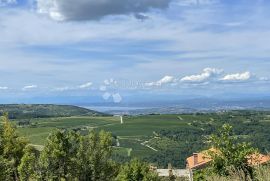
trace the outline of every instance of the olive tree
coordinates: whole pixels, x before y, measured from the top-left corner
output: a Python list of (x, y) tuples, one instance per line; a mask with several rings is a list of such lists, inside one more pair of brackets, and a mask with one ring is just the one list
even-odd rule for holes
[(224, 124), (220, 130), (216, 134), (212, 134), (208, 139), (208, 142), (211, 147), (214, 148), (212, 151), (209, 151), (209, 155), (212, 159), (210, 168), (212, 172), (221, 176), (227, 176), (231, 174), (231, 172), (239, 172), (244, 173), (244, 179), (248, 177), (253, 177), (253, 170), (252, 166), (248, 163), (248, 159), (252, 154), (256, 153), (256, 149), (253, 148), (250, 143), (242, 142), (240, 141), (238, 136), (233, 134), (232, 126), (228, 125), (229, 124)]

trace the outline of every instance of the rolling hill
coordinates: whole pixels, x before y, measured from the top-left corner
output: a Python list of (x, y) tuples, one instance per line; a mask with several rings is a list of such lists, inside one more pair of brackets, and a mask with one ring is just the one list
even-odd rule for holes
[(62, 105), (42, 104), (1, 104), (0, 107), (0, 112), (1, 116), (4, 112), (8, 112), (9, 114), (10, 119), (16, 119), (37, 118), (41, 118), (60, 117), (81, 116), (105, 116), (106, 114), (95, 111), (80, 107), (68, 105)]

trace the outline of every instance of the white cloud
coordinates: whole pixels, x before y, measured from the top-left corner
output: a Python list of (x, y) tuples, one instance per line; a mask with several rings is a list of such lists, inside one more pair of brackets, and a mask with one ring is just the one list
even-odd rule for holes
[(230, 74), (226, 75), (222, 78), (219, 80), (226, 81), (246, 81), (251, 79), (252, 78), (252, 74), (249, 72), (243, 72), (245, 73), (240, 73)]
[(172, 76), (164, 76), (163, 78), (155, 82), (151, 82), (144, 84), (147, 86), (161, 86), (165, 84), (173, 83), (175, 80), (176, 79)]
[(202, 5), (212, 5), (216, 3), (218, 3), (219, 0), (183, 0), (179, 1), (175, 1), (175, 3), (181, 6), (187, 6)]
[[(153, 82), (145, 83), (145, 86), (150, 87), (154, 87), (154, 86), (158, 87), (163, 85), (165, 84), (169, 84), (173, 86), (180, 86), (182, 82), (183, 83), (186, 83), (194, 85), (198, 84), (201, 85), (207, 85), (211, 83), (223, 83), (238, 82), (250, 80), (265, 81), (269, 80), (265, 77), (257, 78), (254, 76), (249, 72), (240, 73), (232, 74), (224, 74), (224, 70), (223, 69), (211, 68), (205, 68), (201, 74), (198, 74), (186, 76), (180, 79), (177, 79), (171, 76), (166, 76), (159, 80), (155, 82)], [(252, 79), (253, 77), (257, 79)]]
[(217, 76), (218, 75), (220, 75), (223, 71), (222, 69), (210, 68), (205, 68), (203, 71), (203, 73), (196, 75), (192, 75), (183, 77), (180, 81), (182, 82), (191, 83), (199, 83), (207, 81)]
[[(182, 76), (194, 74), (190, 72), (194, 68), (213, 66), (221, 66), (229, 71), (241, 72), (241, 67), (243, 64), (256, 73), (266, 76), (268, 76), (269, 61), (265, 61), (265, 57), (269, 57), (269, 52), (270, 44), (266, 44), (270, 39), (269, 23), (260, 24), (264, 26), (256, 26), (261, 23), (260, 18), (252, 25), (257, 28), (240, 28), (248, 25), (244, 25), (235, 31), (232, 29), (215, 29), (221, 24), (230, 22), (230, 19), (223, 19), (219, 16), (212, 16), (217, 11), (209, 11), (203, 8), (199, 11), (200, 8), (177, 11), (177, 7), (173, 7), (173, 12), (168, 13), (179, 12), (176, 18), (167, 18), (161, 14), (146, 14), (151, 16), (150, 20), (144, 23), (137, 21), (130, 17), (112, 18), (106, 18), (101, 21), (78, 23), (70, 22), (60, 23), (52, 21), (48, 18), (32, 12), (16, 9), (8, 10), (0, 9), (1, 60), (11, 60), (2, 62), (1, 72), (10, 71), (16, 72), (9, 76), (7, 82), (12, 82), (19, 81), (25, 84), (28, 82), (38, 82), (41, 84), (52, 86), (66, 82), (80, 82), (82, 75), (89, 77), (97, 76), (98, 81), (102, 81), (107, 77), (125, 78), (127, 79), (144, 81), (148, 79), (155, 81), (159, 79), (158, 75), (177, 75), (180, 71)], [(96, 47), (105, 52), (108, 50), (106, 44), (115, 48), (121, 40), (124, 40), (126, 49), (122, 48), (120, 53), (136, 57), (136, 61), (127, 59), (125, 64), (131, 64), (123, 69), (122, 63), (112, 58), (108, 63), (104, 63), (98, 58), (94, 57), (89, 53), (89, 61), (83, 61), (83, 57), (77, 57), (73, 60), (59, 53), (68, 49), (63, 45), (73, 45), (68, 50), (76, 49), (77, 44), (83, 43), (83, 48), (88, 48), (93, 46), (87, 47), (87, 42), (100, 40), (104, 45)], [(130, 50), (134, 43), (140, 41), (151, 50), (158, 48), (162, 52), (165, 50), (171, 50), (187, 52), (187, 54), (175, 53), (178, 55), (166, 55), (166, 62), (163, 55), (158, 56), (154, 53), (150, 55), (141, 55), (142, 52)], [(46, 51), (28, 52), (44, 45), (54, 48), (57, 47), (60, 51), (49, 55)], [(76, 72), (71, 76), (67, 76), (66, 72)], [(253, 46), (248, 46), (251, 38)], [(163, 44), (158, 44), (159, 41), (169, 43)], [(14, 67), (13, 71), (5, 67)], [(4, 84), (12, 88), (13, 84)], [(24, 72), (21, 77), (18, 72)], [(264, 18), (269, 19), (268, 13)], [(152, 41), (156, 43), (149, 46)], [(51, 76), (43, 76), (46, 74), (51, 74)], [(35, 45), (28, 48), (27, 45)], [(214, 34), (213, 31), (220, 31)], [(19, 50), (22, 46), (25, 49)], [(200, 71), (196, 73), (200, 75)], [(218, 80), (222, 78), (221, 75)]]
[(7, 90), (9, 88), (5, 86), (6, 87), (0, 87), (0, 90)]
[(74, 88), (66, 86), (64, 87), (59, 87), (54, 89), (54, 90), (59, 91), (64, 91), (73, 90)]
[(270, 79), (267, 77), (260, 77), (259, 80), (262, 81), (269, 81)]
[(82, 89), (90, 88), (93, 84), (92, 82), (87, 82), (87, 83), (80, 85), (79, 88)]
[(39, 86), (36, 85), (27, 85), (29, 86), (25, 86), (21, 89), (24, 91), (28, 90), (35, 89)]
[(162, 80), (157, 81), (157, 84), (160, 85), (169, 83), (173, 82), (174, 78), (175, 77), (170, 76), (166, 76), (161, 79)]
[(75, 86), (66, 86), (62, 87), (54, 88), (55, 91), (69, 91), (74, 90), (87, 89), (91, 87), (92, 87), (93, 83), (92, 82), (88, 82), (86, 83), (81, 85)]

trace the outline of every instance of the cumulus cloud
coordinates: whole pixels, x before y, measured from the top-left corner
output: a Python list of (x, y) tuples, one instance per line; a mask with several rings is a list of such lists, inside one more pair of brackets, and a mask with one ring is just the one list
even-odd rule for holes
[(246, 81), (251, 79), (252, 78), (252, 74), (249, 72), (245, 72), (243, 73), (238, 73), (225, 75), (223, 78), (220, 79), (223, 81)]
[(176, 79), (172, 76), (164, 76), (163, 78), (155, 82), (151, 82), (144, 84), (147, 86), (161, 86), (165, 84), (173, 83), (175, 80)]
[(39, 86), (36, 85), (27, 85), (29, 86), (25, 86), (21, 89), (24, 91), (28, 90), (35, 89)]
[(182, 82), (191, 83), (201, 83), (207, 81), (208, 81), (213, 78), (214, 78), (222, 73), (223, 71), (222, 69), (210, 68), (205, 68), (201, 74), (196, 75), (192, 75), (183, 77), (180, 81)]
[(0, 90), (7, 90), (9, 88), (7, 87), (0, 87)]
[(152, 8), (162, 9), (167, 8), (171, 0), (135, 0), (137, 1), (131, 0), (75, 0), (77, 1), (71, 0), (37, 0), (37, 7), (39, 12), (48, 14), (52, 18), (56, 20), (94, 20), (102, 18), (108, 15), (119, 15), (135, 13), (135, 14), (140, 13), (148, 12)]
[(82, 89), (90, 88), (93, 84), (92, 82), (87, 82), (87, 83), (80, 85), (79, 88)]

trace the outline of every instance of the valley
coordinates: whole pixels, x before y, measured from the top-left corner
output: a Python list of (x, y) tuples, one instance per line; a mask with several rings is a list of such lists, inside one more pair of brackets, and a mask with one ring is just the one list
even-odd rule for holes
[(166, 168), (169, 162), (176, 168), (185, 168), (185, 159), (194, 152), (208, 148), (207, 142), (205, 144), (206, 137), (214, 132), (225, 123), (232, 125), (236, 134), (244, 141), (250, 142), (263, 153), (267, 153), (270, 148), (270, 136), (268, 133), (270, 126), (269, 116), (270, 112), (266, 111), (260, 111), (245, 110), (241, 111), (228, 111), (212, 113), (167, 114), (133, 115), (126, 115), (122, 117), (123, 123), (122, 125), (120, 116), (95, 116), (81, 115), (61, 117), (54, 116), (43, 118), (19, 118), (11, 120), (17, 125), (19, 133), (27, 138), (31, 143), (39, 148), (43, 146), (49, 134), (56, 129), (64, 129), (73, 130), (85, 134), (92, 130), (98, 131), (103, 130), (110, 132), (113, 137), (113, 144), (114, 150), (113, 159), (119, 162), (124, 162), (136, 157), (160, 167)]

